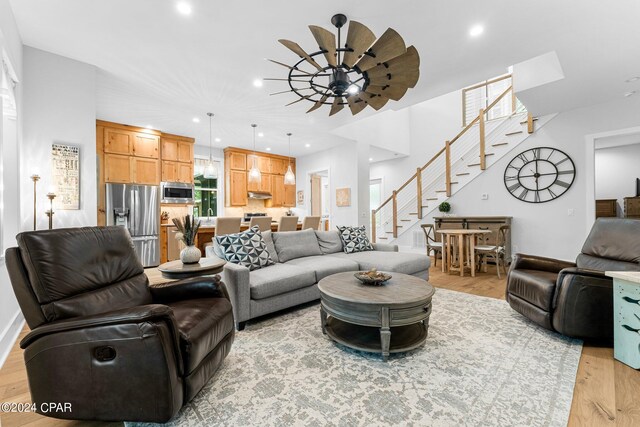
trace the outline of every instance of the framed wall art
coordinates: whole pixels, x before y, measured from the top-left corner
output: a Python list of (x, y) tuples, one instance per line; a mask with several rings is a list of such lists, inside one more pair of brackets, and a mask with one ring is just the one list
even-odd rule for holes
[(351, 206), (351, 193), (350, 188), (340, 188), (336, 189), (336, 206), (339, 207), (347, 207)]
[(62, 210), (80, 210), (80, 148), (77, 146), (53, 143), (52, 146), (52, 183), (55, 187), (56, 195), (56, 208)]

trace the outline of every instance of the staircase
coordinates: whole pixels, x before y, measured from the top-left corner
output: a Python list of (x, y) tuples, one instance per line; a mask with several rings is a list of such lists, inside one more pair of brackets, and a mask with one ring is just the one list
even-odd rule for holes
[[(524, 109), (517, 110), (512, 85), (484, 109), (480, 109), (478, 116), (450, 141), (446, 141), (444, 147), (423, 166), (418, 168), (413, 175), (376, 209), (372, 210), (372, 241), (391, 242), (418, 223), (429, 213), (475, 178), (532, 134), (535, 128), (541, 127), (553, 117), (534, 118)], [(500, 100), (509, 95), (513, 98), (512, 115), (490, 121), (486, 121), (487, 112), (496, 106)]]

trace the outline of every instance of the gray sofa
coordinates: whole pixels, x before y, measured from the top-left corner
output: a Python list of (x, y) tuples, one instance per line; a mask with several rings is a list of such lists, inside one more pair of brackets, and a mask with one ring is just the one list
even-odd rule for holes
[[(236, 264), (226, 263), (222, 276), (230, 294), (237, 330), (243, 330), (247, 320), (318, 299), (320, 297), (317, 284), (321, 279), (335, 273), (370, 269), (374, 267), (382, 271), (398, 272), (416, 276), (428, 280), (429, 258), (426, 254), (399, 253), (397, 246), (386, 244), (373, 244), (375, 250), (350, 254), (345, 254), (338, 231), (316, 231), (309, 229), (302, 231), (263, 233), (267, 248), (275, 264), (261, 269), (251, 271), (246, 267)], [(217, 249), (214, 245), (206, 248), (206, 256), (216, 256)]]

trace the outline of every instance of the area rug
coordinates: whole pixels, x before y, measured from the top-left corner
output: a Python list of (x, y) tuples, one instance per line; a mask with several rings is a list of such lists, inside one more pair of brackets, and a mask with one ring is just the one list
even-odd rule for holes
[(238, 333), (230, 354), (212, 381), (167, 425), (179, 427), (188, 426), (361, 426), (388, 425), (447, 426), (566, 426), (570, 409), (582, 343), (542, 329), (513, 311), (504, 301), (439, 289), (434, 297), (428, 338), (424, 346), (411, 352), (393, 355), (386, 364), (378, 355), (349, 350), (330, 341), (321, 331), (318, 304), (248, 325), (246, 330)]

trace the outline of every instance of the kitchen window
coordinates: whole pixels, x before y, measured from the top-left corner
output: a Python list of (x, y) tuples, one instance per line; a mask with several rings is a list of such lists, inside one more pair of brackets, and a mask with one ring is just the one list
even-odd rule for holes
[[(194, 168), (194, 204), (193, 215), (197, 217), (218, 216), (218, 192), (219, 178), (210, 178), (204, 176), (206, 168), (208, 164), (208, 159), (202, 159), (196, 158)], [(222, 173), (220, 162), (214, 161), (216, 168), (218, 177)]]

